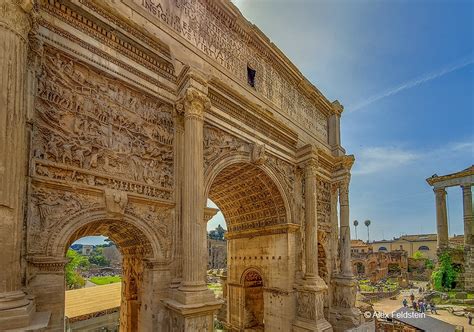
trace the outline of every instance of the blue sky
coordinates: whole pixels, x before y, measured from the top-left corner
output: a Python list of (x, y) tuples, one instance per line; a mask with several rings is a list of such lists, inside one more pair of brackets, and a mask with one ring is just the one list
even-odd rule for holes
[[(342, 142), (347, 151), (356, 156), (351, 185), (351, 220), (372, 220), (371, 239), (390, 238), (405, 233), (436, 232), (434, 194), (424, 180), (433, 174), (444, 174), (462, 170), (474, 163), (474, 116), (474, 38), (473, 1), (373, 1), (339, 0), (323, 1), (233, 0), (245, 17), (260, 28), (330, 100), (338, 99), (345, 107), (342, 119)], [(448, 189), (448, 204), (451, 234), (463, 233), (461, 188)], [(358, 230), (359, 239), (367, 240), (367, 228), (361, 225)], [(218, 217), (209, 224), (210, 228), (221, 222)]]
[[(446, 174), (463, 169), (474, 163), (474, 135), (473, 130), (474, 92), (474, 1), (447, 0), (443, 1), (401, 1), (327, 0), (323, 1), (295, 0), (233, 0), (246, 18), (258, 26), (330, 100), (338, 99), (345, 107), (342, 119), (342, 142), (348, 153), (356, 155), (351, 185), (351, 220), (372, 220), (371, 239), (390, 238), (405, 233), (436, 232), (434, 194), (424, 180), (433, 174)], [(448, 189), (448, 204), (451, 234), (463, 233), (461, 188)], [(221, 215), (217, 215), (208, 225), (209, 230), (224, 222)], [(359, 238), (367, 240), (366, 226), (360, 226), (358, 232)], [(80, 241), (86, 243), (103, 240), (94, 238)]]

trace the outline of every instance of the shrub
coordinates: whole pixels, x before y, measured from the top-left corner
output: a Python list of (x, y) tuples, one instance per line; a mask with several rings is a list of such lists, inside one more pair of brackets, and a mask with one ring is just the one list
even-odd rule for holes
[(431, 277), (433, 286), (435, 290), (441, 291), (445, 289), (450, 289), (454, 288), (456, 280), (458, 273), (453, 267), (450, 255), (446, 252), (441, 254), (439, 258), (439, 262), (437, 267), (433, 272)]

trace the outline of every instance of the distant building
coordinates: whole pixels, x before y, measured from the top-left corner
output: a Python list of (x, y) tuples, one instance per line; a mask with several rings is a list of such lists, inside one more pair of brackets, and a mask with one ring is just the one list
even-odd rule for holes
[(93, 251), (94, 247), (93, 245), (83, 245), (82, 248), (82, 255), (88, 256), (91, 255), (92, 251)]
[(371, 244), (368, 244), (361, 240), (351, 240), (351, 260), (354, 275), (360, 278), (367, 278), (374, 283), (389, 276), (400, 276), (402, 273), (407, 271), (408, 262), (407, 257), (407, 252), (403, 250), (395, 250), (390, 252), (386, 251), (374, 251)]
[(219, 269), (226, 268), (227, 262), (227, 241), (225, 240), (225, 236), (226, 230), (219, 224), (216, 229), (209, 232), (208, 237), (208, 269)]
[(361, 240), (351, 240), (351, 253), (366, 253), (372, 250), (372, 246)]
[(122, 259), (122, 255), (121, 255), (119, 250), (118, 249), (115, 245), (111, 245), (110, 247), (104, 247), (103, 250), (103, 254), (106, 259), (110, 262), (110, 265), (116, 267), (121, 265)]
[[(403, 250), (407, 251), (409, 257), (413, 257), (414, 252), (420, 251), (425, 257), (433, 260), (437, 260), (437, 234), (419, 234), (415, 235), (406, 235), (390, 240), (375, 241), (370, 243), (374, 252), (390, 252), (398, 250)], [(455, 246), (459, 241), (459, 236), (453, 236), (449, 241), (451, 245)]]

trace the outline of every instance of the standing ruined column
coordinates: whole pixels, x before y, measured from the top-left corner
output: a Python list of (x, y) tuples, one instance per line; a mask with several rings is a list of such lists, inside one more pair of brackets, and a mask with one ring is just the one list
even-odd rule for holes
[(473, 235), (474, 220), (473, 211), (473, 205), (472, 196), (471, 185), (464, 185), (460, 187), (462, 187), (463, 197), (463, 204), (464, 226), (464, 243), (466, 247), (474, 244)]
[(340, 244), (341, 266), (341, 271), (342, 275), (347, 276), (351, 276), (353, 275), (351, 263), (351, 241), (350, 237), (349, 210), (349, 188), (350, 176), (347, 176), (347, 178), (341, 182), (339, 190), (340, 214)]
[(436, 214), (437, 222), (438, 244), (437, 242), (438, 249), (443, 249), (448, 247), (448, 227), (447, 220), (446, 197), (446, 192), (444, 188), (436, 188), (434, 189), (436, 200)]
[(205, 109), (209, 107), (210, 103), (208, 97), (200, 91), (190, 86), (185, 92), (182, 102), (184, 113), (184, 167), (182, 201), (183, 245), (183, 282), (179, 289), (186, 292), (201, 291), (207, 290), (207, 286), (202, 276), (202, 260), (197, 258), (200, 252), (202, 237), (199, 233), (199, 224), (201, 224), (204, 217), (204, 205), (205, 201), (203, 195), (204, 189), (203, 126)]
[(317, 222), (317, 159), (312, 158), (305, 164), (305, 261), (306, 269), (304, 278), (309, 281), (318, 278), (318, 245)]

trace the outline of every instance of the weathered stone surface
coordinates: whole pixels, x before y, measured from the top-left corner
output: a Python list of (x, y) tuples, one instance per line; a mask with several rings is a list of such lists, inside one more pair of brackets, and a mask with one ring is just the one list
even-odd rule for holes
[[(123, 277), (120, 323), (122, 331), (213, 331), (213, 316), (223, 304), (206, 287), (207, 251), (206, 223), (218, 210), (205, 208), (206, 198), (213, 199), (226, 218), (227, 272), (225, 291), (224, 323), (229, 329), (263, 328), (267, 331), (327, 331), (357, 324), (354, 282), (350, 263), (349, 194), (350, 169), (354, 160), (341, 146), (339, 122), (343, 108), (337, 101), (329, 102), (262, 33), (247, 22), (229, 0), (123, 0), (119, 1), (65, 0), (16, 1), (1, 0), (0, 23), (1, 61), (1, 101), (7, 111), (0, 114), (0, 302), (0, 330), (5, 329), (7, 300), (20, 301), (28, 315), (36, 310), (51, 313), (47, 331), (63, 330), (65, 253), (70, 244), (83, 236), (106, 235), (116, 243), (122, 257)], [(247, 75), (249, 68), (255, 71), (255, 81), (249, 84)], [(24, 297), (23, 288), (34, 297)]]

